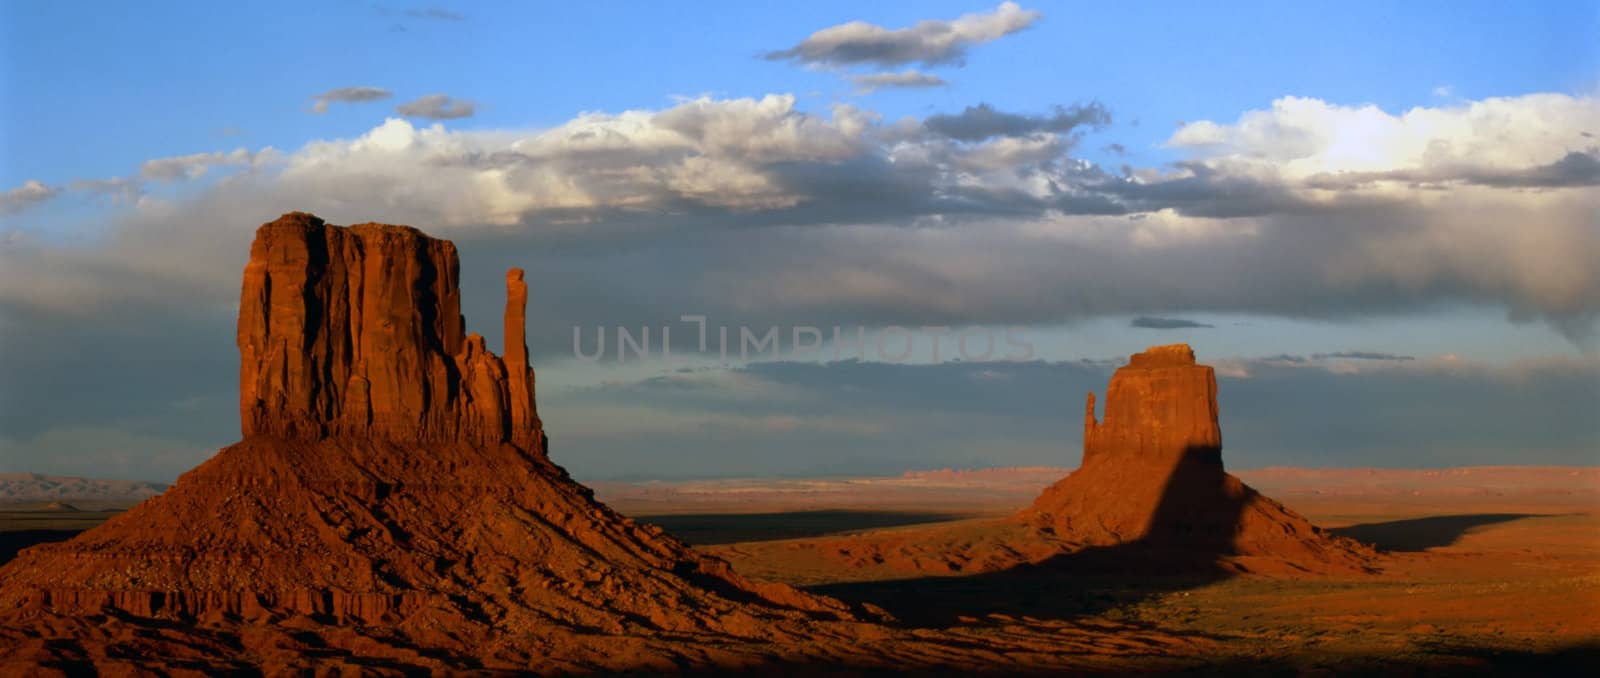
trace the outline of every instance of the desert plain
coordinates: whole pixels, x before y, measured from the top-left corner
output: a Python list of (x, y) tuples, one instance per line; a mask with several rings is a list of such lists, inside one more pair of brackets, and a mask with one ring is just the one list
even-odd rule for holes
[[(1600, 468), (1504, 466), (1422, 470), (1274, 468), (1236, 471), (1236, 475), (1324, 528), (1377, 547), (1376, 572), (1358, 575), (1171, 577), (1096, 571), (963, 577), (960, 572), (921, 576), (854, 566), (818, 553), (818, 545), (847, 543), (850, 538), (972, 525), (1014, 513), (1070, 469), (1049, 467), (911, 471), (900, 476), (591, 483), (600, 499), (629, 516), (662, 526), (698, 549), (726, 559), (747, 576), (783, 582), (845, 600), (879, 605), (918, 633), (966, 636), (973, 644), (946, 650), (1006, 671), (1019, 648), (985, 651), (983, 638), (1001, 636), (1081, 654), (1078, 666), (1087, 671), (1319, 675), (1378, 672), (1390, 675), (1493, 674), (1583, 675), (1600, 657)], [(28, 545), (61, 540), (99, 523), (135, 502), (84, 480), (78, 492), (94, 497), (64, 503), (23, 489), (40, 485), (13, 479), (12, 495), (0, 510), (0, 565)]]

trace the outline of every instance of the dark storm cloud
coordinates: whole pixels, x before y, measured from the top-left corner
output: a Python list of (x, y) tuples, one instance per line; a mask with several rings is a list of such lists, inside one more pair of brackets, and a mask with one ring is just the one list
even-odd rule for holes
[(1500, 188), (1554, 188), (1579, 187), (1600, 185), (1600, 151), (1591, 150), (1584, 152), (1570, 152), (1552, 163), (1520, 169), (1497, 169), (1465, 167), (1417, 169), (1381, 172), (1351, 172), (1322, 175), (1312, 178), (1307, 182), (1314, 187), (1332, 190), (1345, 190), (1385, 181), (1424, 186), (1454, 182)]
[(1038, 116), (1001, 112), (986, 103), (967, 107), (961, 114), (929, 116), (924, 122), (924, 127), (935, 134), (961, 141), (977, 141), (1000, 136), (1022, 136), (1042, 132), (1065, 134), (1084, 126), (1099, 128), (1111, 122), (1110, 112), (1102, 105), (1096, 102), (1068, 107), (1057, 107), (1053, 115)]
[(1137, 316), (1130, 321), (1130, 326), (1135, 328), (1154, 329), (1214, 328), (1212, 325), (1179, 318), (1169, 318), (1146, 316)]

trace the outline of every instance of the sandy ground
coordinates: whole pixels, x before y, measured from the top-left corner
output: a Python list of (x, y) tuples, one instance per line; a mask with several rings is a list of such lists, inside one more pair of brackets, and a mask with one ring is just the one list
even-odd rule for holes
[(1061, 471), (1049, 469), (919, 473), (895, 478), (798, 481), (733, 480), (602, 487), (623, 510), (635, 510), (711, 553), (730, 560), (741, 573), (809, 587), (841, 598), (877, 603), (909, 623), (941, 628), (1009, 624), (1036, 630), (1062, 624), (1126, 624), (1128, 642), (1171, 642), (1162, 652), (1211, 654), (1212, 667), (1271, 667), (1342, 672), (1401, 667), (1533, 671), (1559, 674), (1600, 659), (1600, 469), (1483, 468), (1427, 471), (1269, 469), (1238, 474), (1326, 529), (1376, 545), (1382, 553), (1378, 574), (1358, 576), (1184, 578), (1096, 576), (907, 577), (816, 558), (809, 546), (822, 539), (887, 530), (910, 532), (951, 523), (981, 535), (992, 518), (1015, 511)]
[[(1378, 671), (1408, 675), (1455, 671), (1582, 676), (1600, 660), (1600, 489), (1593, 470), (1356, 473), (1283, 470), (1239, 474), (1318, 524), (1381, 548), (1380, 572), (1369, 575), (1274, 577), (1229, 575), (1198, 578), (1096, 574), (1069, 577), (1007, 572), (979, 576), (913, 577), (794, 555), (816, 540), (881, 531), (910, 531), (951, 524), (979, 528), (1023, 505), (1055, 470), (1002, 471), (974, 480), (970, 471), (888, 479), (834, 479), (818, 481), (708, 481), (699, 483), (599, 484), (600, 497), (626, 513), (660, 524), (698, 547), (729, 560), (742, 574), (800, 585), (853, 602), (878, 604), (913, 629), (923, 629), (942, 646), (956, 637), (983, 644), (1017, 637), (1019, 647), (1058, 637), (1060, 649), (1108, 658), (1102, 669), (1319, 675)], [(43, 504), (0, 509), (0, 563), (28, 544), (62, 539), (111, 515), (101, 510), (43, 510)]]

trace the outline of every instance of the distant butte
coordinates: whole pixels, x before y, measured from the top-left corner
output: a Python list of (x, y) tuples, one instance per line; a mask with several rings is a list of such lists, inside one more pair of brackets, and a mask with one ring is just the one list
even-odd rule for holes
[(804, 547), (816, 557), (861, 568), (948, 575), (970, 575), (1033, 565), (1077, 573), (1086, 570), (1152, 574), (1295, 573), (1368, 573), (1376, 553), (1362, 544), (1326, 533), (1276, 501), (1264, 497), (1224, 471), (1215, 374), (1211, 367), (1198, 364), (1189, 345), (1157, 346), (1135, 355), (1114, 373), (1107, 390), (1104, 421), (1096, 419), (1094, 393), (1087, 395), (1082, 466), (1042, 492), (1029, 507), (1006, 519), (815, 540)]
[(1106, 392), (1104, 422), (1096, 419), (1094, 393), (1088, 394), (1085, 414), (1083, 460), (1080, 468), (1047, 489), (1017, 517), (1056, 539), (1092, 546), (1135, 544), (1155, 549), (1176, 550), (1242, 564), (1241, 558), (1273, 560), (1291, 569), (1363, 569), (1372, 552), (1347, 539), (1330, 536), (1279, 503), (1261, 495), (1224, 470), (1214, 368), (1197, 364), (1191, 347), (1181, 344), (1151, 348), (1131, 356), (1128, 364), (1115, 371)]

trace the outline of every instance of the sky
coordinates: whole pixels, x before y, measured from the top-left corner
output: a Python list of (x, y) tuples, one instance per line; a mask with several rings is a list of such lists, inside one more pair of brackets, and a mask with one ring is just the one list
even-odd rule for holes
[[(351, 2), (0, 4), (0, 470), (168, 480), (238, 438), (235, 315), (239, 277), (254, 227), (290, 210), (312, 211), (333, 223), (404, 222), (459, 244), (469, 329), (498, 338), (504, 268), (526, 267), (531, 291), (528, 330), (553, 457), (583, 479), (895, 473), (906, 469), (1078, 463), (1083, 393), (1102, 390), (1116, 364), (1145, 346), (1186, 341), (1219, 373), (1227, 462), (1236, 467), (1600, 463), (1600, 198), (1600, 6), (1593, 2), (1123, 3), (512, 3), (377, 4)], [(653, 354), (618, 353), (619, 326), (636, 342), (650, 329)], [(662, 328), (670, 328), (674, 357), (661, 357)], [(588, 360), (603, 327), (609, 352)]]

